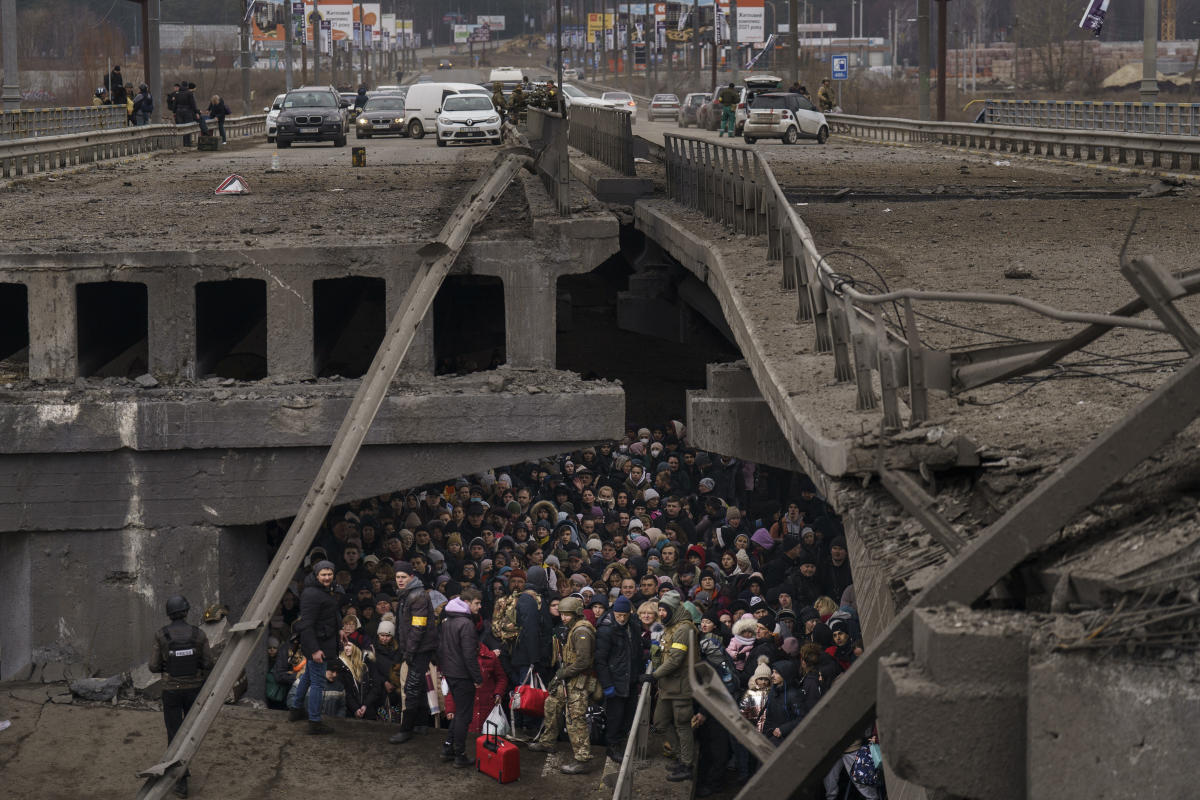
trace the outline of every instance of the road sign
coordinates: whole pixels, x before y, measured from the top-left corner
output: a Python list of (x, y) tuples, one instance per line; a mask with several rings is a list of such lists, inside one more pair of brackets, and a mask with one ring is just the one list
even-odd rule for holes
[(214, 192), (218, 195), (242, 195), (249, 194), (250, 190), (248, 185), (243, 177), (237, 174), (232, 174), (221, 183)]
[(848, 55), (834, 55), (831, 57), (832, 71), (832, 79), (839, 80), (846, 80), (849, 76), (849, 60)]

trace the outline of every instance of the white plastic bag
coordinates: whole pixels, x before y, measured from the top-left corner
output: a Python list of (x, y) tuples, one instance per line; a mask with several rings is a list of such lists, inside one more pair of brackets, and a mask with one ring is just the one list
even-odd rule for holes
[(511, 726), (502, 705), (496, 704), (482, 725), (484, 735), (492, 736), (493, 735), (506, 738), (511, 735)]

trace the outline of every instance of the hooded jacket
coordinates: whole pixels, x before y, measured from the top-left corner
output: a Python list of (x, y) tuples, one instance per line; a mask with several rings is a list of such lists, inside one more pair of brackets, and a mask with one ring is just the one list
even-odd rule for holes
[(402, 650), (406, 660), (417, 653), (431, 652), (437, 649), (438, 632), (431, 602), (420, 578), (412, 575), (404, 591), (400, 593), (398, 609), (396, 613), (396, 639)]
[(655, 669), (653, 673), (658, 684), (659, 698), (665, 700), (691, 700), (692, 692), (688, 671), (691, 661), (690, 649), (698, 640), (697, 631), (689, 613), (676, 598), (667, 595), (659, 602), (670, 610), (661, 642), (661, 662)]
[(516, 615), (518, 634), (511, 651), (511, 663), (522, 673), (532, 664), (546, 665), (549, 661), (549, 633), (551, 626), (549, 622), (548, 603), (545, 599), (545, 595), (548, 590), (545, 569), (535, 565), (528, 570), (526, 589), (517, 600)]
[(461, 679), (469, 679), (475, 684), (482, 684), (483, 677), (478, 658), (479, 640), (473, 616), (467, 603), (460, 598), (453, 598), (446, 606), (439, 630), (437, 647), (439, 671), (448, 678)]

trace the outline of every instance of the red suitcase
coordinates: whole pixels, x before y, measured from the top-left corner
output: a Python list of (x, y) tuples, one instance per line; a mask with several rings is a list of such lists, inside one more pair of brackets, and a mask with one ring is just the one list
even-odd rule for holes
[(520, 778), (520, 755), (518, 746), (494, 734), (486, 734), (487, 723), (485, 723), (485, 734), (476, 739), (476, 761), (478, 770), (492, 777), (502, 784), (513, 782)]

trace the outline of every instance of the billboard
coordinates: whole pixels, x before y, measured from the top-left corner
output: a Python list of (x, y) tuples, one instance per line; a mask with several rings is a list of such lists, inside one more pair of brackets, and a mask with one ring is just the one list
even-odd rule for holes
[[(380, 24), (381, 14), (381, 3), (367, 3), (355, 4), (352, 9), (353, 21), (360, 22), (368, 27), (372, 41), (379, 41), (381, 37), (381, 28)], [(321, 7), (323, 11), (327, 0), (322, 0)], [(362, 13), (362, 20), (359, 19), (360, 6)]]
[[(353, 22), (357, 15), (357, 4), (351, 0), (320, 0), (319, 11), (324, 28), (324, 22), (329, 22), (329, 32), (326, 37), (332, 37), (333, 42), (351, 41), (353, 34)], [(305, 10), (306, 16), (311, 15), (314, 9), (313, 0), (305, 0)], [(312, 41), (312, 28), (310, 24), (308, 32), (308, 40)]]
[(481, 25), (487, 25), (492, 32), (505, 31), (505, 15), (476, 15), (476, 22)]
[(261, 43), (286, 42), (286, 31), (285, 26), (290, 9), (290, 3), (278, 2), (273, 2), (269, 0), (253, 0), (249, 7), (250, 15), (252, 41)]
[[(738, 0), (737, 11), (737, 32), (739, 44), (756, 43), (763, 43), (766, 39), (765, 22), (765, 5), (764, 0)], [(720, 8), (724, 17), (721, 28), (723, 40), (728, 38), (728, 17), (730, 13), (730, 8), (728, 0), (720, 0)]]
[(471, 41), (471, 34), (479, 26), (472, 24), (455, 24), (453, 27), (455, 44), (465, 44)]
[(611, 30), (615, 20), (615, 15), (610, 13), (601, 14), (599, 13), (588, 13), (588, 29), (589, 37), (594, 39), (596, 34), (602, 30)]

